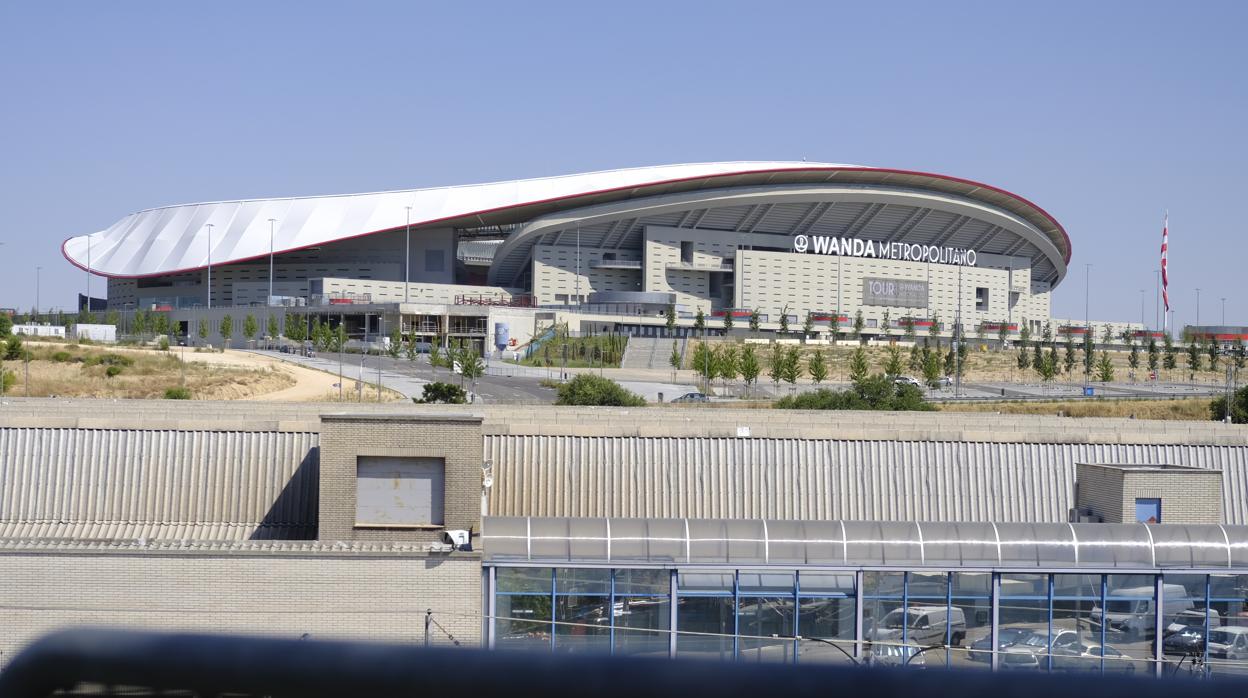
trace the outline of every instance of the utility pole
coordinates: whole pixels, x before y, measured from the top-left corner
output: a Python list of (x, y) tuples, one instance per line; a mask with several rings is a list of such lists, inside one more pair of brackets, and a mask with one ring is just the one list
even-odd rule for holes
[(404, 274), (404, 303), (410, 302), (409, 298), (410, 268), (410, 222), (412, 206), (406, 206), (406, 222), (405, 245)]
[[(338, 384), (339, 390), (339, 401), (343, 401), (343, 350), (345, 341), (338, 341), (339, 351), (339, 380)], [(345, 335), (345, 327), (344, 322), (346, 314), (340, 313), (340, 319), (339, 332), (335, 335), (340, 338)]]
[(1160, 306), (1160, 268), (1155, 271), (1155, 323), (1154, 330), (1160, 329), (1161, 325)]
[[(382, 348), (379, 343), (377, 370), (377, 389), (378, 403), (382, 402)], [(379, 314), (379, 321), (380, 341), (384, 342), (386, 337), (384, 330), (384, 314)]]
[[(1090, 273), (1091, 263), (1085, 263), (1085, 330), (1087, 334), (1087, 339), (1085, 339), (1091, 351), (1095, 351), (1095, 340), (1090, 323), (1090, 303), (1089, 299), (1090, 279)], [(1086, 396), (1089, 380), (1090, 382), (1090, 370), (1091, 360), (1085, 360), (1085, 371), (1084, 392)]]
[(269, 287), (268, 298), (266, 302), (266, 306), (272, 306), (274, 294), (274, 243), (275, 225), (276, 219), (270, 218), (268, 220), (270, 224), (270, 242)]
[(1196, 326), (1199, 327), (1200, 325), (1200, 295), (1201, 289), (1196, 287), (1195, 291), (1196, 295)]

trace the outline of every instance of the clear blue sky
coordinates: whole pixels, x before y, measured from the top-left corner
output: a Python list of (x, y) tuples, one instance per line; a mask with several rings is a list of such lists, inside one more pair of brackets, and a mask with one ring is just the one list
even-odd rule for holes
[(28, 308), (34, 303), (35, 265), (43, 266), (42, 304), (71, 307), (86, 278), (58, 253), (63, 238), (103, 229), (130, 212), (151, 206), (228, 198), (340, 193), (495, 180), (664, 163), (744, 159), (806, 159), (933, 171), (992, 183), (1027, 197), (1058, 217), (1074, 240), (1072, 272), (1055, 294), (1054, 316), (1083, 317), (1085, 261), (1092, 263), (1091, 301), (1093, 318), (1139, 320), (1141, 288), (1151, 324), (1162, 212), (1171, 210), (1171, 296), (1180, 324), (1195, 321), (1195, 287), (1202, 288), (1202, 321), (1217, 321), (1226, 296), (1226, 320), (1248, 325), (1244, 204), (1248, 162), (1248, 2), (848, 3), (727, 2), (529, 3), (310, 2), (114, 3), (8, 2), (0, 8), (0, 305)]

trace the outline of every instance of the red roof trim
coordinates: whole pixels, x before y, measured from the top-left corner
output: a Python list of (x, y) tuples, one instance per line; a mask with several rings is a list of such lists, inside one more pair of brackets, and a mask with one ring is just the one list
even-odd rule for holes
[[(685, 177), (611, 188), (509, 205), (422, 221), (412, 221), (411, 226), (426, 226), (453, 219), (483, 215), (511, 209), (557, 202), (633, 189), (638, 189), (699, 180), (710, 180), (744, 175), (810, 172), (869, 172), (934, 178), (989, 190), (1012, 198), (1034, 209), (1051, 222), (1062, 235), (1066, 243), (1065, 263), (1069, 264), (1073, 250), (1069, 236), (1059, 222), (1044, 209), (1025, 198), (1003, 189), (972, 180), (920, 171), (885, 168), (857, 167), (810, 167), (806, 168), (770, 168)], [(71, 237), (61, 243), (61, 255), (73, 265), (80, 269), (106, 278), (137, 279), (171, 275), (206, 269), (206, 265), (139, 275), (116, 275), (88, 269), (65, 254), (65, 246)], [(325, 242), (273, 251), (274, 255), (292, 252), (371, 235), (404, 229), (407, 225), (346, 236)], [(232, 264), (267, 258), (269, 253), (220, 262), (221, 265)]]

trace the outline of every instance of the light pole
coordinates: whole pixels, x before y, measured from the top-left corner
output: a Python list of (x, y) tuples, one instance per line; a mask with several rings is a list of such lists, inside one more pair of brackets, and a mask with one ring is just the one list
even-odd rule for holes
[(1196, 287), (1195, 291), (1196, 295), (1196, 326), (1199, 327), (1200, 325), (1200, 295), (1201, 289)]
[(91, 303), (91, 254), (92, 248), (90, 235), (87, 235), (87, 241), (88, 245), (87, 254), (86, 283), (86, 311), (90, 313)]
[[(1095, 347), (1094, 338), (1092, 335), (1092, 329), (1090, 323), (1090, 305), (1089, 301), (1090, 277), (1090, 273), (1091, 263), (1085, 263), (1085, 333), (1086, 331), (1085, 340), (1093, 351)], [(1086, 396), (1088, 384), (1090, 378), (1090, 370), (1091, 360), (1085, 361), (1085, 371), (1084, 392)]]
[(1141, 294), (1141, 323), (1142, 328), (1145, 327), (1145, 296), (1146, 290), (1141, 288), (1140, 292)]
[(1155, 271), (1155, 323), (1154, 330), (1160, 329), (1160, 268)]
[(407, 205), (406, 210), (407, 221), (406, 219), (405, 247), (404, 276), (404, 302), (409, 303), (410, 263), (410, 220), (412, 207)]
[(274, 236), (276, 219), (271, 218), (267, 220), (270, 224), (270, 254), (269, 277), (269, 289), (268, 298), (266, 302), (266, 306), (271, 306), (273, 301), (274, 293)]
[[(40, 298), (41, 276), (41, 266), (36, 266), (36, 289), (35, 312), (36, 318), (40, 311)], [(33, 319), (31, 320), (37, 324), (37, 319)]]
[(210, 223), (206, 225), (207, 231), (207, 243), (208, 247), (207, 262), (207, 307), (210, 311), (212, 307), (212, 300), (211, 293), (212, 287), (211, 282), (212, 254), (212, 230), (215, 225)]
[(1220, 298), (1221, 302), (1221, 325), (1225, 326), (1226, 322), (1225, 317), (1225, 303), (1227, 299), (1224, 297)]

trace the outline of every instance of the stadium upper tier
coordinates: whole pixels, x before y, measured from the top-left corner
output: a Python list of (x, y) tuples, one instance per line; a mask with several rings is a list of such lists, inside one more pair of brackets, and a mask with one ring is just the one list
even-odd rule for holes
[(1012, 193), (972, 181), (928, 173), (840, 164), (797, 162), (723, 162), (646, 167), (483, 184), (359, 194), (213, 202), (153, 208), (129, 215), (102, 231), (65, 240), (61, 251), (72, 264), (100, 275), (119, 278), (160, 276), (260, 258), (270, 254), (270, 219), (273, 224), (272, 249), (277, 255), (362, 236), (404, 229), (463, 228), (525, 224), (499, 251), (489, 277), (495, 284), (510, 281), (528, 258), (533, 244), (555, 228), (583, 217), (609, 221), (611, 217), (649, 215), (670, 209), (746, 206), (754, 200), (828, 207), (840, 201), (876, 201), (874, 215), (891, 206), (893, 213), (914, 210), (893, 230), (859, 228), (861, 234), (925, 244), (948, 244), (959, 231), (952, 225), (922, 229), (919, 213), (935, 210), (958, 214), (958, 219), (988, 221), (987, 227), (962, 243), (978, 242), (990, 253), (1034, 256), (1037, 276), (1060, 282), (1071, 256), (1071, 241), (1059, 223), (1043, 209)]

